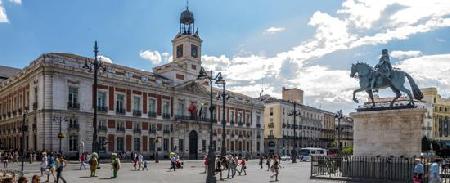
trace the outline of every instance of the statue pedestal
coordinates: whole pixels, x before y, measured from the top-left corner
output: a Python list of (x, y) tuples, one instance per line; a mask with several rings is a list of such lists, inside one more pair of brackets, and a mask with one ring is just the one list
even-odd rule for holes
[(421, 140), (423, 135), (422, 130), (422, 126), (426, 110), (422, 108), (413, 108), (409, 109), (388, 110), (380, 111), (366, 111), (354, 112), (349, 115), (354, 119), (354, 156), (420, 156), (421, 150)]

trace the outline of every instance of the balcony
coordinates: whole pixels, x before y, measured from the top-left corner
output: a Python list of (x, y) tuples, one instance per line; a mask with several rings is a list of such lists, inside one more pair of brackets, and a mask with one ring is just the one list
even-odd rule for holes
[(230, 125), (234, 125), (234, 120), (231, 120), (230, 123)]
[(37, 110), (38, 105), (37, 102), (33, 102), (32, 106), (33, 110)]
[(269, 123), (268, 126), (270, 128), (274, 128), (274, 123)]
[(119, 127), (115, 129), (117, 130), (116, 131), (121, 133), (125, 133), (125, 128), (123, 127)]
[(12, 113), (13, 116), (16, 116), (17, 112), (14, 110)]
[(125, 115), (125, 110), (123, 108), (119, 108), (117, 109), (116, 110), (116, 114), (121, 115)]
[(170, 119), (170, 114), (168, 113), (163, 113), (162, 116), (163, 119)]
[(80, 104), (75, 102), (68, 102), (67, 104), (67, 108), (71, 110), (79, 110), (80, 108)]
[(238, 122), (238, 126), (241, 127), (243, 126), (243, 123), (242, 122)]
[(99, 126), (99, 130), (98, 128), (99, 132), (103, 132), (106, 133), (108, 130), (109, 129), (105, 126)]
[(156, 134), (156, 129), (149, 129), (148, 132), (150, 134)]
[(180, 115), (175, 115), (175, 120), (194, 120), (194, 118), (190, 116)]
[(139, 129), (135, 129), (132, 131), (136, 134), (141, 134), (141, 129), (137, 128)]
[(134, 110), (133, 112), (133, 116), (141, 116), (142, 114), (143, 113), (139, 110)]
[(259, 139), (260, 137), (261, 139), (261, 135), (259, 134), (255, 137)]
[(169, 134), (170, 132), (170, 130), (163, 130), (164, 135), (165, 134)]
[(246, 126), (249, 127), (252, 125), (250, 123), (246, 123)]
[(97, 111), (102, 112), (107, 112), (108, 111), (108, 107), (104, 106), (97, 106)]
[(156, 118), (157, 117), (157, 113), (154, 111), (148, 111), (148, 117), (152, 118)]
[(8, 117), (11, 117), (11, 112), (8, 111), (7, 114)]
[(256, 128), (261, 128), (261, 124), (256, 124)]
[(71, 130), (79, 130), (79, 124), (69, 124), (69, 125), (68, 129)]
[(274, 135), (268, 135), (269, 140), (270, 139), (274, 139)]
[(243, 135), (241, 134), (238, 135), (239, 138), (243, 138)]

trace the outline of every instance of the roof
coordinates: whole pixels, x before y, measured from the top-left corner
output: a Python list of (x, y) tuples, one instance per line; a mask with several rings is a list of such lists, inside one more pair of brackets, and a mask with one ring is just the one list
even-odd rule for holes
[(5, 80), (11, 77), (16, 75), (17, 74), (21, 71), (20, 69), (7, 66), (0, 66), (0, 80)]

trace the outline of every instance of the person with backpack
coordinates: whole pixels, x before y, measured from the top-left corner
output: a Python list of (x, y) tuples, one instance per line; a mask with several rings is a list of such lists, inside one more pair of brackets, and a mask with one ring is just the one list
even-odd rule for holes
[(49, 182), (50, 176), (51, 173), (52, 175), (54, 180), (56, 180), (55, 171), (56, 165), (55, 158), (53, 153), (50, 153), (49, 157), (48, 158), (48, 165), (49, 173), (47, 175), (47, 181), (45, 182)]
[(67, 164), (67, 163), (66, 159), (65, 161), (63, 155), (59, 154), (56, 163), (57, 161), (57, 170), (56, 168), (57, 173), (57, 177), (56, 182), (59, 183), (60, 178), (64, 183), (66, 183), (66, 181), (62, 175), (63, 170)]
[(116, 153), (112, 153), (112, 164), (113, 174), (113, 178), (117, 178), (117, 174), (119, 169), (120, 169), (120, 159), (118, 158)]

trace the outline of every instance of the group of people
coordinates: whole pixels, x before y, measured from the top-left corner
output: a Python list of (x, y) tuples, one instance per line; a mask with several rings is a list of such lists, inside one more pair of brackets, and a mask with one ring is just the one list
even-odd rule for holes
[(440, 168), (442, 160), (439, 158), (434, 158), (431, 163), (428, 174), (429, 175), (425, 176), (425, 170), (424, 165), (423, 158), (419, 158), (415, 159), (415, 166), (413, 172), (414, 173), (413, 178), (413, 183), (423, 183), (426, 176), (428, 178), (428, 182), (431, 183), (440, 183), (442, 180), (440, 174)]
[(260, 169), (263, 169), (263, 164), (265, 159), (265, 164), (267, 167), (267, 171), (271, 171), (272, 173), (270, 177), (271, 179), (275, 177), (275, 181), (279, 181), (278, 177), (281, 166), (280, 163), (280, 159), (278, 155), (274, 155), (270, 156), (261, 156), (259, 160)]
[[(220, 175), (220, 179), (223, 180), (223, 176), (222, 171), (227, 171), (227, 179), (234, 178), (237, 172), (240, 176), (243, 172), (245, 176), (246, 174), (247, 176), (246, 168), (247, 170), (247, 159), (241, 157), (230, 155), (220, 157), (216, 157), (215, 162), (216, 167), (215, 168), (215, 172)], [(204, 161), (205, 173), (208, 171), (208, 158), (206, 155), (203, 160)]]

